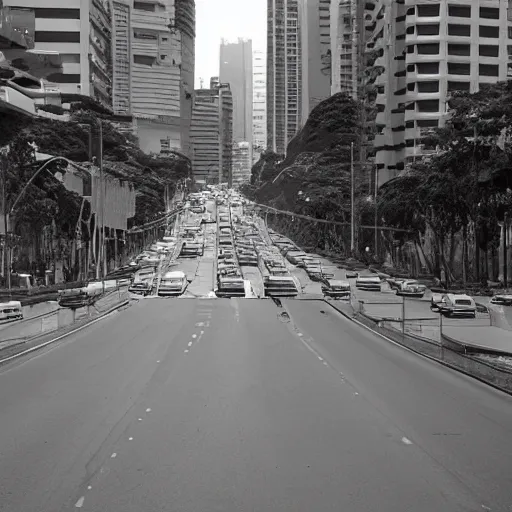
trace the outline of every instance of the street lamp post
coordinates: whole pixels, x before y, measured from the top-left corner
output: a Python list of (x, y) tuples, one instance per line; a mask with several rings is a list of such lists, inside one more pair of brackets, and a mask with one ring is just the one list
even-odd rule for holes
[(350, 164), (351, 178), (351, 255), (353, 256), (355, 248), (355, 210), (354, 187), (354, 144), (355, 143), (351, 142), (350, 150), (351, 152), (350, 156), (351, 160)]

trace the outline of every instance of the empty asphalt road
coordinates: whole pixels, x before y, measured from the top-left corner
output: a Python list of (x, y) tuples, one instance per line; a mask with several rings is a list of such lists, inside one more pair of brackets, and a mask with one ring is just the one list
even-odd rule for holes
[(390, 344), (340, 316), (322, 302), (284, 301), (282, 309), (269, 300), (147, 299), (84, 330), (55, 347), (23, 361), (0, 368), (0, 511), (34, 512), (83, 511), (106, 512), (238, 512), (245, 511), (333, 512), (350, 511), (407, 512), (512, 511), (512, 398)]

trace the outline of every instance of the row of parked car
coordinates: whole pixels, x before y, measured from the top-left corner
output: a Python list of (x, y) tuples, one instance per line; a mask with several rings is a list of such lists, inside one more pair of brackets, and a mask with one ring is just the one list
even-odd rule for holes
[(323, 294), (331, 298), (350, 300), (351, 296), (351, 287), (348, 281), (334, 279), (334, 267), (323, 264), (317, 256), (306, 253), (296, 246), (292, 241), (280, 234), (270, 231), (270, 236), (275, 246), (278, 247), (281, 253), (291, 264), (304, 269), (312, 281), (321, 282)]

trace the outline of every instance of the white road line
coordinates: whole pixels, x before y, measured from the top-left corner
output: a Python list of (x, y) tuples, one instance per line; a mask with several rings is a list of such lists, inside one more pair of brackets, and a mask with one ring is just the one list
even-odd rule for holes
[(93, 489), (91, 488), (93, 487), (89, 485), (87, 488), (89, 490)]
[(304, 335), (301, 333), (297, 333), (297, 336), (301, 337)]
[(183, 352), (188, 353), (189, 353), (189, 350), (188, 349)]
[(158, 363), (160, 363), (160, 360), (155, 361)]
[(203, 329), (202, 331), (201, 329), (200, 334), (203, 335), (205, 331)]
[(412, 445), (412, 443), (408, 438), (404, 437), (402, 437), (402, 442), (407, 445)]
[(193, 333), (192, 338), (196, 339), (194, 338), (197, 338), (197, 336), (198, 335), (194, 334)]
[(133, 437), (129, 437), (129, 441), (132, 441), (133, 439)]
[(189, 341), (188, 346), (191, 347), (193, 343), (191, 341), (190, 343)]
[(147, 413), (151, 412), (152, 409), (151, 408), (147, 408), (146, 411)]
[(111, 458), (116, 458), (117, 457), (117, 453), (113, 452), (115, 453), (112, 453)]
[(142, 418), (138, 418), (138, 421), (142, 421)]
[(326, 363), (324, 360), (323, 365), (328, 366), (327, 361)]
[(354, 392), (354, 395), (359, 395), (359, 393), (358, 392)]
[(76, 501), (75, 507), (78, 508), (82, 508), (83, 504), (84, 504), (85, 498), (83, 495), (82, 498), (81, 496), (77, 502)]
[(323, 358), (319, 356), (318, 355), (318, 359), (321, 361), (323, 361)]

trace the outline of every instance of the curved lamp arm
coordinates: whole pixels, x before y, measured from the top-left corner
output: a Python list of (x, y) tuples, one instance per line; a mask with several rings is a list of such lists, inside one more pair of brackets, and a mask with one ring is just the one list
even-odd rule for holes
[(9, 215), (12, 214), (15, 208), (24, 194), (26, 190), (34, 180), (38, 176), (41, 171), (45, 170), (48, 165), (56, 161), (65, 161), (70, 165), (81, 170), (86, 172), (91, 175), (91, 171), (71, 161), (64, 157), (57, 156), (50, 159), (43, 164), (34, 174), (28, 181), (24, 186), (18, 195), (13, 204), (9, 212)]

